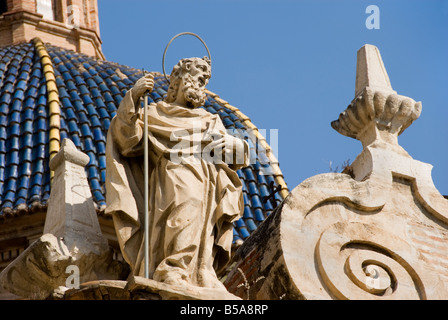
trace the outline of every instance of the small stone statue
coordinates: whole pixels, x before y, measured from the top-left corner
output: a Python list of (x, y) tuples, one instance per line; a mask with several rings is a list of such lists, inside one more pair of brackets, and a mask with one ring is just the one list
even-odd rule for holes
[(140, 99), (146, 91), (152, 91), (154, 84), (153, 74), (149, 74), (138, 80), (125, 96), (120, 105), (116, 116), (111, 123), (107, 139), (107, 172), (106, 177), (107, 207), (106, 212), (112, 214), (119, 242), (124, 258), (129, 264), (134, 276), (144, 276), (144, 232), (149, 232), (149, 278), (163, 283), (210, 288), (226, 289), (215, 274), (225, 267), (230, 258), (230, 252), (233, 236), (233, 222), (241, 217), (244, 206), (241, 181), (235, 171), (249, 164), (248, 142), (228, 134), (219, 116), (212, 114), (201, 108), (205, 101), (205, 87), (211, 75), (211, 63), (207, 57), (183, 59), (174, 67), (170, 77), (170, 85), (165, 100), (149, 104), (148, 109), (149, 167), (149, 230), (144, 230), (144, 188), (143, 163), (144, 109), (140, 107)]

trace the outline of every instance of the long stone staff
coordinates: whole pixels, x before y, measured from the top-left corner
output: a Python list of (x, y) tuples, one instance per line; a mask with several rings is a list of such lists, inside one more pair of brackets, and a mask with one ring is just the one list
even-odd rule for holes
[[(144, 102), (144, 170), (144, 226), (145, 230), (144, 235), (144, 274), (145, 278), (149, 278), (149, 254), (148, 256), (149, 248), (149, 202), (148, 204), (149, 196), (149, 151), (148, 128), (148, 96), (149, 92), (147, 90), (143, 96)], [(180, 36), (185, 35), (191, 35), (199, 39), (207, 50), (208, 56), (211, 63), (211, 57), (210, 52), (204, 41), (197, 35), (193, 33), (189, 32), (183, 32), (176, 35), (170, 40), (165, 49), (163, 54), (162, 65), (164, 76), (169, 84), (169, 80), (166, 75), (165, 68), (165, 56), (168, 48), (174, 39)], [(146, 76), (146, 72), (143, 68), (144, 76)]]
[[(149, 184), (149, 151), (148, 128), (148, 99), (149, 91), (145, 91), (143, 96), (144, 102), (144, 231), (145, 229), (144, 236), (144, 274), (145, 278), (149, 278), (149, 253), (148, 255), (149, 247)], [(143, 70), (145, 77), (147, 71)]]

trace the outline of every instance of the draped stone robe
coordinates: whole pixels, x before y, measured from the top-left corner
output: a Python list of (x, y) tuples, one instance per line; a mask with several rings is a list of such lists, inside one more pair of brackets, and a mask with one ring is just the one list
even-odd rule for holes
[[(149, 207), (149, 278), (168, 283), (185, 283), (203, 287), (223, 287), (214, 273), (224, 268), (230, 258), (230, 252), (233, 236), (233, 222), (240, 218), (243, 212), (242, 184), (235, 170), (249, 164), (248, 144), (244, 140), (245, 150), (241, 164), (213, 163), (199, 156), (206, 148), (212, 137), (228, 135), (219, 117), (199, 108), (193, 109), (161, 101), (149, 105), (148, 112), (149, 148), (150, 152)], [(128, 262), (134, 275), (144, 276), (144, 201), (143, 148), (144, 110), (140, 107), (137, 113), (130, 89), (127, 93), (110, 125), (107, 140), (107, 170), (106, 177), (107, 207), (106, 212), (112, 214), (118, 239), (124, 259)], [(183, 152), (183, 156), (179, 158), (179, 151)]]

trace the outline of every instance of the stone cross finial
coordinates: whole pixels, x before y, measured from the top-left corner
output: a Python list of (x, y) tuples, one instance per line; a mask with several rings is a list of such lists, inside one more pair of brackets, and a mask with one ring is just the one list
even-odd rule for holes
[(51, 233), (58, 237), (63, 237), (68, 244), (87, 241), (86, 245), (90, 246), (93, 245), (99, 248), (107, 247), (107, 242), (101, 232), (89, 186), (85, 172), (85, 167), (89, 161), (89, 157), (85, 154), (77, 149), (73, 142), (68, 139), (64, 139), (60, 150), (50, 162), (50, 167), (55, 173), (47, 216), (44, 228), (44, 233)]
[(404, 155), (408, 154), (398, 144), (397, 137), (415, 120), (420, 116), (421, 110), (421, 102), (417, 102), (410, 98), (399, 95), (392, 88), (378, 49), (374, 46), (370, 45), (365, 45), (358, 51), (357, 58), (357, 67), (355, 97), (345, 111), (340, 114), (339, 119), (331, 123), (332, 127), (341, 134), (360, 140), (364, 148), (370, 145), (379, 146), (387, 146)]
[(396, 93), (392, 88), (389, 78), (384, 65), (379, 51), (377, 47), (369, 44), (367, 44), (358, 50), (357, 55), (356, 83), (355, 86), (355, 98), (364, 91), (364, 89), (368, 87), (374, 90), (388, 91)]

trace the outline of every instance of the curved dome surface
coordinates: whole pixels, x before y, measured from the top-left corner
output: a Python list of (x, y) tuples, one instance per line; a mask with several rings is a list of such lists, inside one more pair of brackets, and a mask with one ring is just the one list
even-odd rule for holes
[[(113, 62), (103, 61), (48, 44), (43, 44), (38, 38), (26, 43), (0, 48), (0, 221), (20, 215), (46, 210), (51, 189), (52, 175), (48, 166), (50, 155), (55, 153), (60, 142), (66, 138), (71, 139), (78, 148), (89, 156), (90, 161), (86, 168), (89, 183), (98, 214), (104, 214), (105, 205), (106, 135), (112, 118), (125, 94), (143, 74), (142, 70), (136, 69)], [(288, 191), (277, 162), (265, 140), (247, 116), (212, 92), (207, 91), (207, 100), (202, 108), (220, 116), (226, 128), (242, 136), (250, 143), (251, 165), (237, 171), (243, 185), (243, 193), (245, 205), (244, 216), (234, 224), (234, 242), (246, 239), (286, 196)], [(156, 102), (164, 97), (169, 86), (162, 74), (155, 76), (155, 88), (148, 99)], [(59, 108), (50, 107), (56, 102)]]

